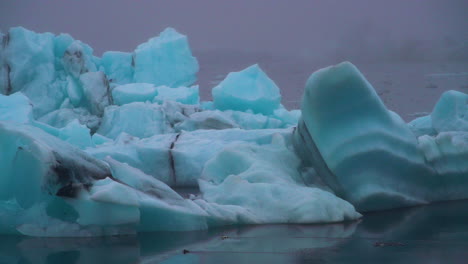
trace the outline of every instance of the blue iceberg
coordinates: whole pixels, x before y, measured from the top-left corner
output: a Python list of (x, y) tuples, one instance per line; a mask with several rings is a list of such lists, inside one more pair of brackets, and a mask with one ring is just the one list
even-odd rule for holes
[[(300, 110), (287, 110), (281, 103), (280, 88), (256, 65), (230, 75), (212, 90), (213, 101), (200, 101), (200, 87), (194, 85), (199, 67), (190, 50), (187, 38), (170, 28), (139, 46), (131, 53), (108, 51), (101, 58), (94, 56), (91, 47), (65, 34), (36, 33), (22, 28), (13, 28), (1, 36), (3, 45), (0, 53), (0, 233), (34, 236), (101, 236), (153, 231), (178, 231), (199, 230), (225, 225), (281, 223), (325, 223), (357, 220), (363, 212), (424, 204), (436, 201), (468, 198), (468, 94), (450, 91), (443, 95), (431, 114), (406, 123), (395, 113), (387, 109), (371, 85), (353, 64), (346, 62), (314, 72), (307, 82)], [(189, 189), (188, 193), (176, 192), (181, 188)]]
[[(360, 211), (379, 210), (429, 203), (434, 201), (463, 199), (467, 198), (468, 184), (468, 169), (466, 160), (467, 132), (442, 132), (434, 136), (424, 135), (416, 137), (429, 128), (426, 121), (419, 122), (417, 136), (413, 131), (397, 114), (388, 110), (384, 105), (370, 84), (353, 64), (346, 62), (314, 72), (308, 80), (302, 103), (302, 117), (294, 136), (294, 142), (303, 160), (317, 169), (318, 174), (337, 195), (350, 202)], [(457, 100), (447, 100), (446, 96), (451, 96), (452, 92), (443, 95), (431, 117), (447, 114), (444, 127), (456, 127), (463, 130), (463, 122), (459, 117), (460, 113), (468, 113), (468, 108)]]

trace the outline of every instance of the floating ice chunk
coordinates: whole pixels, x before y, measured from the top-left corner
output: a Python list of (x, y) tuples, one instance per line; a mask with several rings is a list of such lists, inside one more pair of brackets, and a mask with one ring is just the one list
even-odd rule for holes
[(419, 145), (424, 154), (425, 158), (438, 175), (439, 182), (436, 184), (442, 187), (433, 189), (431, 195), (436, 200), (449, 200), (466, 198), (467, 187), (466, 186), (468, 171), (468, 162), (466, 162), (468, 158), (468, 132), (441, 132), (436, 137), (432, 137), (425, 135), (418, 138)]
[(441, 132), (452, 131), (468, 131), (468, 95), (457, 91), (446, 91), (441, 97), (434, 108), (433, 112), (429, 115), (420, 117), (410, 122), (408, 125), (413, 132), (418, 137), (424, 135), (429, 135), (434, 136)]
[(281, 97), (279, 89), (276, 85), (260, 68), (257, 64), (256, 64), (238, 72), (232, 72), (217, 86), (212, 89), (212, 93), (214, 105), (217, 109), (224, 110), (229, 110), (227, 109), (242, 111), (252, 110), (253, 112), (268, 115), (272, 114), (280, 105)]
[(82, 86), (84, 98), (84, 105), (93, 115), (102, 116), (105, 108), (112, 103), (112, 98), (110, 92), (109, 84), (107, 79), (104, 73), (100, 72), (91, 72), (80, 75), (80, 82)]
[(115, 87), (112, 91), (112, 95), (115, 105), (122, 105), (134, 102), (151, 102), (158, 93), (157, 88), (153, 84), (143, 83), (134, 83), (130, 84), (122, 85)]
[(432, 169), (426, 164), (414, 135), (398, 115), (387, 110), (372, 87), (353, 64), (346, 62), (317, 71), (308, 80), (302, 103), (302, 118), (294, 137), (296, 148), (304, 160), (311, 162), (325, 182), (341, 197), (351, 202), (359, 210), (375, 210), (412, 205), (427, 202), (429, 192), (437, 186)]
[(243, 143), (227, 147), (207, 162), (200, 181), (200, 187), (204, 198), (207, 202), (222, 205), (234, 205), (245, 209), (253, 215), (254, 223), (310, 223), (333, 222), (356, 219), (360, 217), (352, 205), (329, 192), (316, 188), (305, 186), (298, 171), (300, 161), (293, 152), (286, 145), (281, 135), (274, 135), (272, 144), (260, 146), (255, 144)]
[(186, 36), (180, 34), (172, 28), (167, 28), (157, 37), (150, 39), (145, 43), (139, 45), (134, 52), (134, 82), (145, 83), (151, 83), (157, 86), (165, 85), (171, 87), (187, 86), (192, 84), (196, 79), (196, 74), (199, 69), (198, 61), (192, 56)]
[(120, 84), (127, 84), (133, 82), (133, 55), (130, 53), (109, 51), (104, 53), (102, 57), (101, 63), (104, 68), (105, 72), (108, 77), (110, 82)]
[(86, 125), (91, 131), (95, 131), (99, 126), (101, 119), (94, 115), (90, 114), (88, 110), (84, 108), (62, 108), (57, 110), (56, 110), (45, 115), (38, 119), (38, 121), (42, 122), (54, 127), (58, 128), (62, 128), (66, 126), (71, 122), (76, 119), (80, 120), (80, 124)]
[(468, 95), (461, 92), (455, 91), (446, 91), (441, 97), (437, 103), (431, 115), (432, 123), (433, 127), (437, 132), (452, 131), (468, 131)]
[[(53, 40), (54, 36), (50, 33), (38, 34), (20, 27), (10, 28), (4, 40), (4, 58), (9, 68), (9, 81), (11, 86), (6, 89), (5, 94), (9, 94), (24, 89), (31, 89), (33, 85), (45, 86), (53, 81), (54, 75), (54, 45)], [(21, 53), (21, 57), (16, 55)]]
[(198, 85), (190, 87), (184, 87), (172, 88), (165, 86), (161, 86), (157, 87), (157, 95), (154, 99), (153, 102), (162, 104), (165, 101), (175, 101), (183, 104), (192, 105), (199, 105), (199, 89)]
[(61, 83), (56, 81), (54, 49), (54, 36), (50, 33), (38, 34), (20, 27), (11, 28), (4, 38), (4, 43), (2, 55), (6, 66), (7, 75), (6, 86), (2, 89), (4, 94), (8, 95), (21, 90), (34, 104), (34, 116), (37, 117), (58, 108), (62, 102), (65, 96), (61, 88)]
[(123, 105), (124, 106), (108, 106), (105, 110), (101, 125), (97, 132), (102, 135), (112, 139), (114, 139), (123, 132), (141, 138), (149, 137), (154, 135), (172, 132), (172, 129), (167, 122), (165, 113), (162, 108), (162, 107), (155, 104), (137, 102)]
[[(71, 35), (62, 33), (54, 37), (54, 55), (58, 60), (58, 64), (63, 64), (62, 57), (65, 55), (66, 51), (69, 47), (75, 41)], [(76, 41), (80, 44), (84, 46), (83, 49), (84, 50), (90, 54), (92, 53), (92, 49), (88, 46), (78, 41)]]
[(20, 123), (29, 123), (33, 120), (32, 113), (32, 105), (29, 99), (24, 95), (20, 91), (9, 96), (1, 95), (0, 93), (0, 121), (14, 121)]
[(66, 142), (76, 146), (82, 149), (89, 147), (94, 147), (95, 145), (91, 139), (90, 130), (85, 126), (80, 124), (78, 120), (71, 121), (65, 128), (60, 129), (59, 138)]
[(436, 135), (437, 133), (434, 129), (432, 125), (432, 119), (430, 115), (428, 116), (423, 116), (415, 119), (409, 123), (408, 124), (409, 127), (415, 135), (417, 137), (424, 135)]
[[(171, 29), (164, 30), (159, 37), (151, 39), (137, 48), (133, 54), (117, 52), (108, 52), (100, 59), (92, 55), (93, 50), (87, 45), (66, 34), (55, 36), (50, 33), (38, 34), (19, 27), (10, 29), (9, 33), (1, 36), (3, 45), (0, 51), (0, 91), (4, 94), (8, 95), (20, 90), (33, 102), (33, 113), (35, 118), (39, 118), (60, 108), (76, 108), (85, 107), (93, 115), (102, 116), (104, 108), (108, 105), (113, 104), (110, 88), (120, 84), (126, 84), (135, 81), (175, 87), (192, 84), (196, 79), (195, 75), (198, 70), (198, 64), (196, 60), (191, 54), (186, 37)], [(155, 101), (173, 100), (188, 104), (198, 104), (199, 98), (198, 89), (185, 87), (175, 91), (161, 88), (161, 94)], [(129, 98), (126, 102), (124, 97), (130, 94), (121, 94), (119, 104), (143, 100), (139, 98)], [(109, 78), (102, 72), (96, 72), (98, 67), (107, 74)], [(152, 101), (157, 94), (153, 94), (147, 101)], [(111, 78), (111, 84), (107, 81)]]

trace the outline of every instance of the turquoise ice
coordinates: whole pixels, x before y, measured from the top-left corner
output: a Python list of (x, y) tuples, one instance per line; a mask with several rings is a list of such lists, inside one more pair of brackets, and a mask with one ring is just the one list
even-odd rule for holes
[[(438, 201), (468, 198), (468, 94), (452, 91), (444, 93), (431, 114), (406, 123), (395, 113), (387, 109), (371, 85), (353, 64), (346, 62), (314, 72), (307, 82), (300, 110), (286, 110), (282, 104), (279, 87), (256, 65), (230, 74), (212, 90), (213, 100), (200, 102), (200, 90), (206, 88), (195, 85), (198, 63), (191, 53), (187, 37), (170, 28), (139, 46), (132, 52), (105, 52), (101, 58), (94, 56), (92, 48), (66, 34), (37, 33), (21, 28), (11, 28), (2, 38), (0, 56), (0, 233), (40, 236), (100, 236), (152, 231), (184, 231), (205, 229), (223, 225), (281, 223), (324, 223), (359, 219), (362, 212), (423, 204)], [(197, 190), (189, 195), (180, 195), (172, 188), (187, 187)]]
[(243, 111), (250, 110), (255, 113), (259, 113), (267, 115), (272, 114), (274, 110), (280, 107), (281, 97), (279, 89), (276, 85), (262, 70), (257, 64), (255, 64), (241, 71), (229, 73), (225, 79), (217, 86), (212, 89), (212, 93), (214, 105), (217, 109), (224, 110), (236, 110)]
[(171, 28), (167, 28), (157, 37), (149, 39), (148, 42), (139, 45), (134, 52), (134, 82), (151, 83), (157, 86), (164, 85), (171, 87), (187, 86), (196, 81), (196, 74), (199, 68), (196, 58), (192, 56), (186, 36), (183, 35)]
[[(435, 137), (425, 136), (417, 138), (422, 132), (413, 133), (409, 126), (395, 113), (386, 108), (370, 84), (353, 64), (346, 62), (323, 69), (312, 74), (307, 83), (302, 103), (302, 117), (294, 136), (294, 143), (302, 158), (317, 170), (318, 174), (339, 196), (352, 203), (360, 211), (380, 210), (426, 203), (443, 200), (466, 199), (468, 188), (468, 169), (465, 164), (467, 138), (463, 134), (439, 134)], [(445, 115), (445, 127), (464, 129), (458, 113), (466, 110), (465, 105), (458, 100), (445, 100), (454, 93), (449, 93), (443, 96), (431, 117), (433, 118), (440, 114)], [(443, 158), (452, 161), (442, 164)], [(427, 121), (420, 123), (426, 127)]]

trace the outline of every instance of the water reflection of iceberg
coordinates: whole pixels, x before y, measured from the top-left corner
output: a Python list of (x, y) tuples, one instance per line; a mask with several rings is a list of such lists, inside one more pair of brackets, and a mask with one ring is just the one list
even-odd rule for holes
[[(468, 201), (458, 201), (400, 210), (394, 210), (368, 214), (359, 222), (324, 225), (273, 225), (230, 227), (205, 231), (183, 232), (163, 232), (147, 233), (136, 236), (125, 236), (90, 238), (31, 238), (15, 236), (3, 236), (0, 245), (0, 263), (183, 263), (245, 263), (313, 263), (440, 263), (459, 263), (468, 256), (465, 250), (468, 246)], [(386, 246), (375, 247), (376, 242), (397, 242), (401, 245), (390, 243)]]

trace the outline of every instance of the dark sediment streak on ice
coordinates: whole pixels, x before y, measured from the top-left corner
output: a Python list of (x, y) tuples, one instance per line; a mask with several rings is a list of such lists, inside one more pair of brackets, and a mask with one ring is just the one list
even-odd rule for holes
[(179, 137), (180, 137), (181, 133), (178, 133), (175, 137), (174, 141), (171, 144), (169, 150), (169, 156), (170, 170), (172, 182), (172, 185), (175, 186), (177, 182), (177, 179), (175, 165), (175, 160), (172, 152)]
[(336, 177), (329, 168), (323, 158), (313, 139), (310, 134), (306, 125), (302, 119), (299, 120), (298, 126), (293, 133), (293, 144), (297, 154), (302, 160), (306, 164), (304, 165), (313, 166), (319, 176), (322, 180), (324, 182), (334, 190), (339, 197), (343, 195), (342, 187)]

